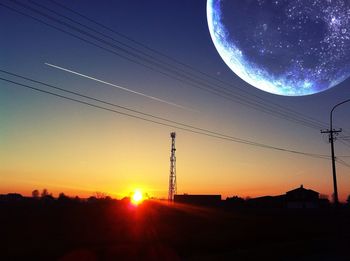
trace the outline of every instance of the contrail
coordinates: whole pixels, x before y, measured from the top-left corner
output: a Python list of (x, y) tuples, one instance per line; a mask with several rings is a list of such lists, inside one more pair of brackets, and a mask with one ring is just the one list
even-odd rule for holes
[(196, 110), (171, 102), (152, 96), (139, 92), (111, 83), (92, 77), (75, 71), (68, 69), (55, 65), (48, 63), (45, 62), (45, 65), (64, 71), (83, 77), (98, 82), (117, 88), (122, 90), (136, 94), (153, 100), (164, 103), (170, 105), (187, 110), (193, 111), (197, 111)]

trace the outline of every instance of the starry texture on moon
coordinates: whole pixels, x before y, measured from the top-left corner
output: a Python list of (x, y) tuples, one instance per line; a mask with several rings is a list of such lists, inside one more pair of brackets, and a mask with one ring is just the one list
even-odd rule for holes
[(350, 0), (244, 0), (240, 1), (222, 0), (207, 0), (207, 17), (210, 34), (217, 50), (224, 61), (236, 75), (248, 83), (262, 90), (275, 94), (289, 96), (298, 96), (314, 94), (328, 89), (345, 80), (350, 74)]

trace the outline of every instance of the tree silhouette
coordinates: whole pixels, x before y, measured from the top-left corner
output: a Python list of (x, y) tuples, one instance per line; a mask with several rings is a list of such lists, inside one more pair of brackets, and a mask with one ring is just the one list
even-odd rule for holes
[(52, 193), (49, 193), (47, 189), (43, 189), (41, 194), (41, 198), (46, 201), (50, 200), (49, 201), (55, 200), (54, 199)]
[(107, 196), (107, 194), (103, 192), (95, 192), (94, 195), (95, 198), (100, 199), (105, 199)]
[(32, 197), (36, 199), (38, 199), (40, 195), (39, 191), (36, 189), (32, 191)]
[(47, 189), (45, 189), (47, 188), (43, 189), (41, 193), (41, 197), (45, 197), (50, 195)]
[(59, 197), (57, 198), (68, 198), (62, 191), (60, 194), (59, 192)]
[(62, 192), (61, 192), (58, 197), (58, 200), (64, 202), (66, 202), (70, 200), (71, 199), (67, 196)]

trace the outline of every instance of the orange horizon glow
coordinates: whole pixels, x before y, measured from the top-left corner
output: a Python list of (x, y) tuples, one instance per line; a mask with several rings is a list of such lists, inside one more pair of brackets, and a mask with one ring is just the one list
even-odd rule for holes
[[(77, 196), (83, 199), (95, 195), (99, 192), (116, 199), (122, 199), (126, 197), (130, 197), (131, 203), (134, 199), (136, 191), (137, 194), (141, 193), (142, 198), (141, 203), (145, 198), (144, 193), (139, 189), (135, 189), (133, 193), (127, 192), (119, 193), (108, 191), (87, 190), (70, 188), (61, 188), (49, 186), (34, 186), (33, 188), (29, 188), (26, 186), (18, 186), (17, 189), (9, 188), (7, 189), (3, 188), (0, 190), (0, 194), (17, 193), (21, 194), (23, 196), (30, 197), (33, 190), (37, 189), (40, 193), (44, 188), (55, 197), (58, 197), (61, 192), (70, 197), (74, 197)], [(293, 186), (288, 186), (284, 185), (282, 189), (274, 190), (267, 188), (260, 188), (256, 187), (249, 190), (243, 189), (235, 191), (228, 189), (222, 191), (218, 190), (198, 189), (194, 190), (192, 189), (182, 190), (177, 194), (188, 194), (192, 195), (201, 194), (220, 194), (223, 201), (228, 197), (237, 196), (243, 198), (251, 198), (265, 196), (275, 196), (284, 194), (288, 191), (300, 187), (301, 184)], [(305, 188), (314, 190), (320, 193), (321, 196), (326, 195), (332, 203), (332, 198), (331, 194), (324, 193), (328, 188), (324, 187), (320, 190), (309, 184), (303, 184)], [(150, 197), (160, 199), (166, 199), (166, 192), (157, 192), (153, 193), (147, 193)], [(346, 202), (348, 195), (344, 192), (340, 192), (339, 197), (341, 202)], [(151, 191), (148, 187), (147, 191)], [(139, 194), (135, 197), (138, 198)], [(126, 189), (121, 191), (127, 191)]]

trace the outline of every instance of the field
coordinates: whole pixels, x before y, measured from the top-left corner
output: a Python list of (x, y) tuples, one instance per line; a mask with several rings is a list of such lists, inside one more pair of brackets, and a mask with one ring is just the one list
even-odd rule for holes
[(0, 202), (1, 245), (0, 260), (20, 259), (25, 260), (88, 260), (350, 260), (350, 208), (335, 209), (331, 208), (302, 210), (235, 208), (204, 208), (174, 204), (153, 200), (146, 201), (138, 206), (133, 206), (126, 200), (97, 200), (93, 202), (69, 201), (46, 201), (29, 199), (15, 202)]

